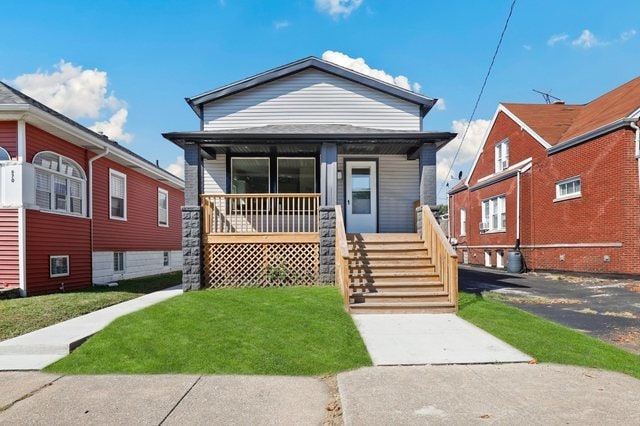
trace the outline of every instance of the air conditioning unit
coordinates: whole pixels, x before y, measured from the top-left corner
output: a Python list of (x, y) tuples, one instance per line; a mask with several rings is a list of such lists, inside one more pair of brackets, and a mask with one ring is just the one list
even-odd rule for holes
[(479, 225), (480, 232), (485, 232), (489, 230), (489, 224), (484, 222), (480, 222)]

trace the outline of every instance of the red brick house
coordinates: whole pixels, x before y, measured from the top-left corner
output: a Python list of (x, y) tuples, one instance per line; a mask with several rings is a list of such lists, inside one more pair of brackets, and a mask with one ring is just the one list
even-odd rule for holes
[(180, 208), (184, 203), (183, 181), (115, 142), (80, 125), (5, 84), (0, 82), (0, 287), (18, 287), (22, 296), (84, 288), (117, 280), (180, 270), (182, 265)]
[(527, 268), (534, 270), (558, 270), (605, 273), (640, 274), (640, 146), (638, 124), (640, 113), (640, 76), (584, 105), (548, 104), (500, 104), (467, 178), (449, 192), (450, 226), (451, 236), (457, 240), (457, 251), (462, 263), (475, 264), (501, 268), (506, 266), (507, 252), (519, 245)]

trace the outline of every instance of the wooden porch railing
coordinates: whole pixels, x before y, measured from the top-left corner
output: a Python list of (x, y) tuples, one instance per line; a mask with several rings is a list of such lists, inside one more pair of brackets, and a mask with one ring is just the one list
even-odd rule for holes
[(435, 272), (439, 274), (444, 286), (444, 290), (449, 294), (449, 301), (457, 307), (458, 303), (458, 260), (456, 252), (451, 246), (428, 205), (424, 205), (422, 208), (421, 218), (422, 222), (422, 238), (432, 258), (432, 261), (435, 266)]
[(349, 253), (345, 227), (343, 219), (342, 209), (340, 205), (335, 205), (336, 223), (336, 247), (335, 251), (336, 257), (336, 284), (342, 292), (345, 308), (348, 310), (350, 295), (349, 262)]
[(205, 194), (201, 196), (204, 218), (204, 234), (263, 234), (278, 233), (317, 234), (319, 230), (319, 212), (320, 194), (286, 194)]

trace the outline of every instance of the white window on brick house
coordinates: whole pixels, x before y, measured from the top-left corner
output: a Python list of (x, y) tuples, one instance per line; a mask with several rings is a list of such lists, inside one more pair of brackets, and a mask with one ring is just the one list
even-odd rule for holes
[(491, 251), (485, 251), (484, 254), (484, 264), (486, 267), (490, 267), (492, 266)]
[(158, 188), (158, 226), (168, 227), (168, 191), (164, 190), (165, 189)]
[(466, 209), (460, 209), (460, 236), (465, 236), (466, 234)]
[(496, 252), (496, 267), (499, 268), (504, 268), (504, 252), (501, 250), (497, 251)]
[(557, 201), (566, 199), (577, 198), (581, 196), (581, 180), (579, 176), (557, 182), (556, 185), (556, 199), (553, 201)]
[(469, 254), (468, 250), (464, 250), (463, 253), (463, 262), (464, 264), (468, 264), (469, 262)]
[(50, 256), (50, 277), (61, 277), (69, 275), (69, 255), (57, 255), (55, 256)]
[(482, 201), (482, 214), (483, 222), (480, 223), (480, 230), (484, 232), (498, 231), (502, 231), (506, 230), (506, 198), (503, 194), (502, 196), (495, 197), (488, 199)]
[(506, 139), (496, 144), (495, 149), (495, 169), (496, 173), (503, 171), (509, 167), (509, 143), (508, 139)]
[(110, 219), (125, 220), (127, 219), (127, 194), (126, 175), (115, 170), (110, 169), (109, 174), (109, 184), (110, 192), (109, 209), (110, 213), (109, 215)]
[(32, 163), (35, 169), (36, 203), (41, 210), (77, 215), (84, 215), (86, 208), (86, 176), (83, 169), (73, 160), (50, 151), (44, 151), (36, 154), (33, 159)]
[(113, 255), (113, 271), (116, 272), (124, 272), (125, 270), (125, 253), (123, 252), (114, 252)]

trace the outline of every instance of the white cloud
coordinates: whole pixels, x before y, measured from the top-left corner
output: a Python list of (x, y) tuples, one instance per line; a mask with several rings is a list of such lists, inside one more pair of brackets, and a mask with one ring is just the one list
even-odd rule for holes
[(277, 21), (273, 23), (274, 27), (276, 30), (280, 30), (286, 28), (290, 26), (290, 22), (285, 20), (280, 20), (282, 21)]
[[(469, 169), (479, 147), (490, 124), (490, 120), (476, 119), (470, 124), (463, 144), (461, 148), (451, 173), (456, 177), (459, 171), (462, 170), (464, 176), (467, 176)], [(468, 120), (461, 119), (452, 121), (452, 131), (457, 133), (458, 135), (455, 139), (448, 143), (445, 147), (438, 151), (437, 170), (437, 176), (439, 183), (438, 190), (442, 184), (450, 178), (447, 173), (468, 123)], [(455, 185), (458, 181), (451, 181), (450, 184)]]
[[(131, 134), (124, 131), (128, 112), (126, 103), (119, 99), (112, 93), (108, 92), (108, 79), (107, 72), (96, 69), (85, 69), (81, 66), (75, 66), (70, 62), (62, 60), (55, 65), (53, 71), (37, 71), (33, 73), (25, 73), (15, 78), (12, 82), (19, 90), (57, 111), (74, 119), (85, 119), (104, 120), (95, 122), (92, 128), (98, 129), (111, 138), (128, 142), (134, 138)], [(114, 113), (110, 118), (105, 119), (110, 112)]]
[(124, 126), (127, 120), (128, 112), (127, 108), (121, 108), (112, 115), (108, 120), (96, 122), (90, 129), (108, 136), (111, 139), (124, 142), (131, 142), (133, 139), (133, 135), (124, 131)]
[(434, 107), (437, 110), (443, 111), (447, 109), (446, 103), (444, 98), (439, 98)]
[(342, 17), (346, 18), (354, 11), (360, 7), (363, 1), (364, 0), (315, 0), (315, 5), (317, 10), (323, 13), (326, 13), (336, 19)]
[(385, 82), (391, 84), (393, 84), (407, 90), (418, 89), (413, 91), (418, 91), (421, 89), (421, 85), (415, 82), (411, 85), (407, 77), (400, 75), (395, 77), (385, 72), (384, 70), (374, 69), (367, 65), (363, 58), (352, 58), (345, 54), (340, 52), (328, 50), (323, 53), (322, 58), (323, 60), (334, 63), (343, 67), (351, 69), (360, 73)]
[(553, 35), (546, 41), (549, 46), (553, 46), (559, 42), (562, 42), (567, 40), (569, 36), (565, 33)]
[(526, 44), (522, 46), (525, 50), (530, 51), (532, 50), (532, 46), (527, 44)]
[(184, 157), (182, 156), (177, 156), (175, 162), (166, 167), (167, 171), (182, 179), (184, 179)]
[(603, 46), (609, 43), (603, 42), (596, 37), (592, 32), (587, 29), (584, 29), (578, 38), (572, 41), (571, 44), (576, 47), (581, 47), (579, 48), (587, 49), (598, 46)]
[(632, 30), (625, 31), (620, 34), (620, 40), (624, 42), (629, 40), (634, 37), (637, 33), (638, 32), (634, 29), (630, 29)]

